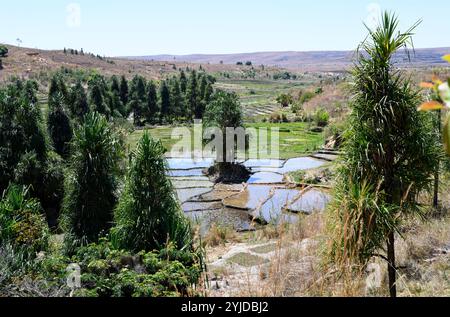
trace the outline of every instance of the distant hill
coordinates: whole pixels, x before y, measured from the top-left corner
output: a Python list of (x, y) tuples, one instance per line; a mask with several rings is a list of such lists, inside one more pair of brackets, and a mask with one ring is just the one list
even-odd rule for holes
[[(129, 78), (137, 74), (141, 75), (149, 79), (160, 79), (176, 73), (181, 69), (199, 69), (201, 65), (188, 62), (173, 61), (155, 61), (134, 59), (114, 58), (106, 58), (102, 59), (87, 54), (83, 55), (78, 52), (78, 55), (71, 54), (69, 49), (66, 53), (62, 50), (44, 50), (7, 45), (9, 52), (8, 57), (2, 58), (3, 64), (3, 68), (0, 72), (0, 82), (6, 80), (12, 76), (24, 77), (27, 78), (35, 76), (64, 67), (71, 69), (96, 70), (101, 73), (107, 75), (124, 75)], [(201, 68), (209, 72), (227, 72), (240, 71), (240, 68), (235, 65), (219, 65), (203, 65)], [(273, 69), (272, 72), (280, 71), (277, 69)]]
[[(235, 65), (238, 62), (245, 62), (250, 61), (255, 65), (265, 65), (285, 68), (306, 71), (339, 71), (346, 70), (352, 63), (354, 52), (348, 51), (321, 51), (303, 52), (287, 51), (285, 52), (264, 52), (233, 54), (226, 54), (208, 55), (204, 54), (184, 55), (164, 55), (129, 57), (133, 59), (161, 61), (171, 61), (207, 64), (231, 64)], [(414, 55), (412, 51), (411, 63), (409, 63), (406, 53), (403, 52), (398, 55), (396, 59), (403, 67), (420, 67), (443, 66), (448, 65), (441, 58), (442, 56), (450, 53), (450, 48), (432, 48), (428, 49), (416, 49)]]

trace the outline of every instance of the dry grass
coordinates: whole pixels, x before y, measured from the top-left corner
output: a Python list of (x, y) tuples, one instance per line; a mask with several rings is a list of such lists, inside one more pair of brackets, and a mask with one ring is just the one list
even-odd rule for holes
[(214, 247), (222, 245), (223, 246), (230, 242), (237, 242), (238, 235), (236, 233), (232, 228), (224, 227), (213, 224), (207, 234), (203, 239), (204, 245), (208, 247)]

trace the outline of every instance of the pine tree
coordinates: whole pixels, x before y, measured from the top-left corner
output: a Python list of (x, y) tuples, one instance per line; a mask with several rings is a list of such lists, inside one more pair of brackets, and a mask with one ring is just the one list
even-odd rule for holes
[(49, 92), (48, 93), (48, 99), (49, 107), (52, 107), (51, 103), (53, 99), (53, 97), (59, 94), (60, 94), (63, 99), (63, 100), (66, 105), (69, 101), (71, 97), (69, 93), (66, 85), (61, 75), (57, 74), (52, 77), (52, 78), (50, 82)]
[(94, 111), (107, 116), (109, 117), (110, 114), (105, 101), (105, 93), (98, 84), (95, 84), (90, 87), (90, 101)]
[(117, 77), (118, 76), (113, 75), (111, 78), (111, 89), (110, 87), (111, 92), (115, 93), (119, 95), (120, 95), (120, 86), (119, 81)]
[(104, 77), (100, 75), (95, 75), (89, 80), (90, 98), (90, 102), (92, 110), (104, 115), (108, 118), (111, 114), (110, 110), (107, 104), (107, 94), (108, 88)]
[(194, 69), (191, 73), (186, 93), (186, 98), (187, 108), (189, 109), (190, 117), (194, 116), (194, 118), (199, 119), (199, 116), (197, 116), (198, 106), (198, 94), (197, 79), (197, 75), (195, 70)]
[(175, 77), (171, 80), (170, 85), (170, 99), (172, 111), (173, 116), (178, 119), (179, 119), (185, 115), (184, 110), (184, 105), (179, 83), (178, 79)]
[(154, 82), (150, 81), (148, 84), (147, 91), (148, 89), (147, 96), (147, 104), (146, 115), (146, 119), (148, 123), (153, 123), (157, 122), (157, 115), (159, 110), (158, 103), (158, 98), (156, 86)]
[(89, 112), (89, 107), (85, 90), (81, 82), (82, 81), (77, 81), (76, 85), (72, 88), (71, 96), (71, 103), (70, 108), (72, 116), (76, 118), (80, 121), (83, 120), (84, 116)]
[(123, 105), (126, 107), (128, 103), (128, 97), (129, 91), (128, 82), (124, 75), (121, 77), (120, 88), (120, 97)]
[(57, 93), (52, 96), (51, 102), (49, 101), (50, 106), (49, 110), (47, 123), (48, 127), (49, 136), (50, 136), (55, 150), (60, 156), (67, 158), (69, 155), (69, 144), (71, 141), (73, 136), (72, 127), (70, 120), (64, 108), (64, 99), (61, 93)]
[(180, 73), (180, 89), (183, 95), (185, 95), (187, 90), (187, 85), (188, 83), (186, 75), (184, 71), (182, 70)]
[(145, 79), (141, 76), (135, 76), (132, 81), (130, 90), (129, 105), (129, 111), (133, 113), (134, 117), (134, 124), (138, 126), (142, 124), (142, 120), (144, 115), (147, 104), (146, 83)]
[(171, 109), (170, 96), (170, 92), (166, 81), (161, 82), (160, 91), (160, 123), (164, 122), (164, 118), (165, 119), (170, 121), (170, 113)]

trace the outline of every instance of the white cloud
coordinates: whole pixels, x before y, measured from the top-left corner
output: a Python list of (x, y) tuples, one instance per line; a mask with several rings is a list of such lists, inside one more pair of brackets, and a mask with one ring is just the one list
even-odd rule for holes
[(71, 3), (66, 6), (66, 14), (67, 12), (66, 20), (66, 24), (68, 28), (79, 28), (81, 25), (81, 8), (80, 4), (76, 3)]
[(365, 23), (371, 30), (375, 29), (379, 23), (380, 18), (382, 13), (382, 10), (380, 4), (376, 3), (370, 3), (367, 7), (367, 11), (368, 15), (366, 18)]

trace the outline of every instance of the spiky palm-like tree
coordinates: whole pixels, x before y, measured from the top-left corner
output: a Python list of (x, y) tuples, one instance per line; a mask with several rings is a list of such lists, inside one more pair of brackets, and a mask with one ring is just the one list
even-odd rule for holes
[(353, 71), (353, 97), (350, 129), (347, 133), (346, 144), (346, 152), (341, 177), (334, 217), (337, 236), (334, 243), (334, 255), (338, 258), (356, 258), (364, 263), (382, 249), (386, 250), (386, 255), (380, 255), (388, 261), (390, 295), (396, 297), (395, 235), (398, 230), (401, 218), (406, 213), (420, 211), (416, 202), (416, 194), (432, 186), (432, 175), (436, 168), (439, 146), (430, 128), (430, 118), (416, 110), (420, 102), (420, 95), (402, 71), (394, 66), (393, 57), (402, 48), (408, 48), (412, 43), (413, 32), (419, 22), (403, 33), (398, 31), (399, 22), (395, 14), (384, 12), (379, 27), (369, 31), (369, 36), (360, 46), (357, 53), (357, 62)]
[(162, 248), (167, 242), (174, 242), (180, 249), (191, 246), (192, 237), (188, 220), (184, 216), (175, 195), (174, 189), (170, 180), (166, 175), (167, 165), (164, 155), (165, 149), (160, 141), (155, 141), (145, 132), (132, 156), (131, 162), (126, 179), (125, 189), (115, 212), (116, 227), (112, 231), (113, 240), (118, 247), (138, 252), (144, 250), (149, 251)]
[(113, 216), (113, 210), (117, 201), (116, 197), (118, 168), (122, 152), (122, 144), (120, 140), (111, 129), (105, 117), (95, 112), (87, 115), (83, 123), (75, 132), (71, 147), (71, 159), (66, 179), (63, 209), (63, 226), (67, 234), (67, 242), (72, 243), (69, 247), (94, 242), (112, 226)]

